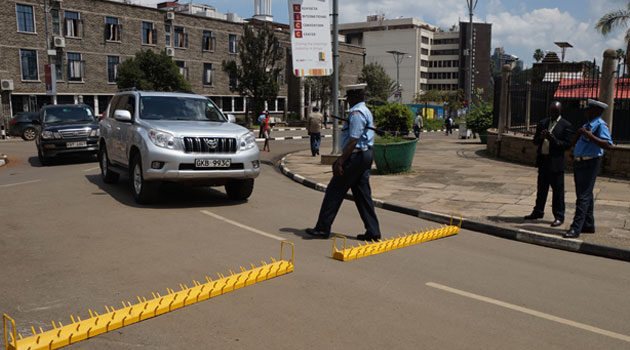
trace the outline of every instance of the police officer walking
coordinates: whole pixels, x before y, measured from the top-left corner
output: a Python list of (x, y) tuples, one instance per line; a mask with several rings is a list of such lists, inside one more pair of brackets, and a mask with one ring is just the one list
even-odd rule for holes
[(382, 238), (372, 199), (369, 181), (370, 171), (373, 159), (374, 132), (366, 127), (374, 127), (372, 115), (364, 102), (365, 98), (364, 90), (367, 84), (346, 85), (346, 95), (348, 103), (352, 106), (349, 116), (349, 120), (344, 123), (341, 134), (342, 155), (333, 164), (333, 177), (328, 185), (320, 210), (318, 220), (314, 228), (306, 228), (306, 233), (312, 236), (325, 239), (330, 237), (332, 224), (348, 190), (351, 189), (355, 203), (365, 227), (365, 233), (357, 236), (358, 240), (378, 240)]
[(608, 126), (600, 116), (609, 105), (596, 100), (588, 99), (588, 108), (585, 113), (589, 121), (583, 127), (578, 130), (574, 141), (575, 145), (574, 154), (574, 179), (577, 195), (575, 214), (571, 228), (562, 236), (565, 238), (575, 238), (579, 237), (580, 233), (595, 233), (595, 225), (593, 212), (594, 206), (594, 201), (593, 190), (603, 154), (605, 149), (613, 149), (613, 143)]

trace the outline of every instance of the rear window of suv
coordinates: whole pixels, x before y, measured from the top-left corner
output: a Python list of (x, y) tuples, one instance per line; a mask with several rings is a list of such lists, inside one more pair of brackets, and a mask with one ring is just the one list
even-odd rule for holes
[(227, 120), (214, 103), (209, 99), (172, 96), (145, 96), (140, 98), (140, 118), (150, 120), (179, 120), (200, 121), (227, 122)]
[(61, 106), (59, 107), (50, 107), (45, 109), (43, 115), (43, 122), (49, 124), (56, 123), (79, 122), (91, 122), (96, 121), (90, 108), (86, 106)]

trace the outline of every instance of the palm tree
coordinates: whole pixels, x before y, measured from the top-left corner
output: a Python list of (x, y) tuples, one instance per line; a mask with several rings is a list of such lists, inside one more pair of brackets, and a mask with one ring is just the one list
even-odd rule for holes
[[(620, 9), (607, 13), (600, 18), (595, 27), (602, 35), (606, 35), (616, 28), (622, 25), (627, 27), (630, 23), (630, 1), (628, 1), (628, 4), (625, 9)], [(630, 28), (626, 32), (625, 39), (627, 46), (625, 54), (625, 63), (630, 71), (630, 60), (628, 56), (630, 52)]]
[(537, 63), (541, 61), (544, 57), (545, 56), (543, 51), (540, 49), (536, 49), (533, 55), (533, 57), (536, 61)]

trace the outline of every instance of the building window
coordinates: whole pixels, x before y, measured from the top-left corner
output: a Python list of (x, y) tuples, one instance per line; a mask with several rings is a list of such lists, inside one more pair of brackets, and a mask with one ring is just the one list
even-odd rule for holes
[(35, 81), (39, 80), (38, 73), (38, 63), (37, 54), (36, 50), (28, 50), (20, 49), (21, 66), (22, 74), (22, 80), (28, 80)]
[(120, 57), (116, 56), (108, 56), (107, 59), (108, 82), (109, 83), (114, 83), (116, 82), (117, 74), (117, 68), (120, 63)]
[(422, 44), (429, 44), (429, 38), (425, 36), (422, 36), (421, 40)]
[(112, 17), (105, 17), (105, 41), (114, 41), (119, 42), (122, 38), (122, 26), (119, 22), (118, 18)]
[(156, 45), (157, 43), (157, 31), (155, 27), (154, 29), (154, 24), (150, 22), (142, 22), (142, 44), (147, 45)]
[(215, 51), (216, 39), (211, 31), (204, 30), (203, 32), (202, 47), (204, 51)]
[(18, 32), (27, 32), (34, 33), (35, 31), (34, 11), (33, 6), (16, 4), (17, 17), (18, 27)]
[(214, 69), (212, 64), (210, 63), (204, 63), (203, 66), (203, 84), (209, 86), (213, 85), (214, 77)]
[(78, 82), (83, 81), (85, 74), (85, 62), (83, 61), (80, 53), (67, 53), (67, 57), (66, 57), (68, 69), (67, 75), (68, 77), (68, 81), (74, 82)]
[(429, 50), (425, 48), (422, 48), (421, 51), (421, 55), (427, 55), (428, 57), (429, 53)]
[(284, 111), (285, 107), (285, 99), (283, 98), (278, 98), (277, 101), (277, 111)]
[(78, 12), (70, 11), (64, 11), (64, 28), (66, 37), (71, 37), (78, 38), (82, 36), (82, 24)]
[(234, 100), (234, 111), (237, 112), (241, 112), (245, 110), (244, 103), (244, 98), (242, 97), (235, 97)]
[(184, 27), (175, 26), (174, 29), (174, 46), (178, 48), (187, 48), (188, 46), (188, 35), (185, 31)]
[(60, 21), (59, 10), (55, 9), (51, 9), (50, 14), (51, 14), (52, 30), (53, 35), (61, 35), (60, 26)]
[(238, 40), (237, 35), (233, 34), (229, 34), (229, 53), (230, 53), (234, 54), (238, 52)]
[(171, 30), (171, 26), (170, 24), (166, 24), (164, 25), (165, 37), (165, 44), (167, 47), (171, 47), (172, 46), (171, 41), (172, 34)]
[(188, 80), (188, 69), (186, 66), (185, 61), (175, 61), (176, 64), (179, 69), (179, 73), (184, 77), (184, 79)]
[(429, 67), (429, 61), (425, 60), (421, 60), (421, 66), (424, 67)]
[(61, 51), (57, 51), (57, 53), (55, 57), (54, 56), (54, 60), (56, 75), (56, 80), (59, 81), (63, 81), (63, 55)]
[(233, 111), (232, 104), (232, 97), (222, 97), (221, 101), (222, 109), (223, 112), (231, 112)]

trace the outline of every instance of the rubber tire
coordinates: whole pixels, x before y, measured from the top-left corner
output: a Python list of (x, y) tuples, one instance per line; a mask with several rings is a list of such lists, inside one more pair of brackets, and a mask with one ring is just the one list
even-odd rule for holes
[[(158, 192), (160, 186), (160, 182), (154, 182), (144, 181), (142, 167), (141, 155), (137, 154), (133, 156), (133, 157), (130, 163), (129, 172), (129, 179), (131, 190), (137, 204), (151, 204), (157, 200)], [(136, 185), (139, 181), (139, 190), (136, 190)]]
[(228, 198), (232, 200), (245, 200), (249, 198), (253, 191), (254, 183), (254, 179), (247, 179), (243, 180), (233, 180), (226, 184), (225, 187), (227, 194)]
[(21, 137), (26, 141), (33, 141), (37, 136), (37, 131), (36, 129), (31, 127), (26, 127), (22, 132), (22, 133)]
[(51, 164), (50, 158), (43, 155), (39, 149), (38, 150), (38, 159), (40, 162), (42, 166), (47, 166)]
[(110, 184), (114, 184), (118, 182), (119, 178), (119, 174), (115, 172), (110, 169), (110, 163), (108, 158), (105, 144), (102, 144), (99, 148), (98, 159), (101, 172), (101, 176), (104, 183)]

